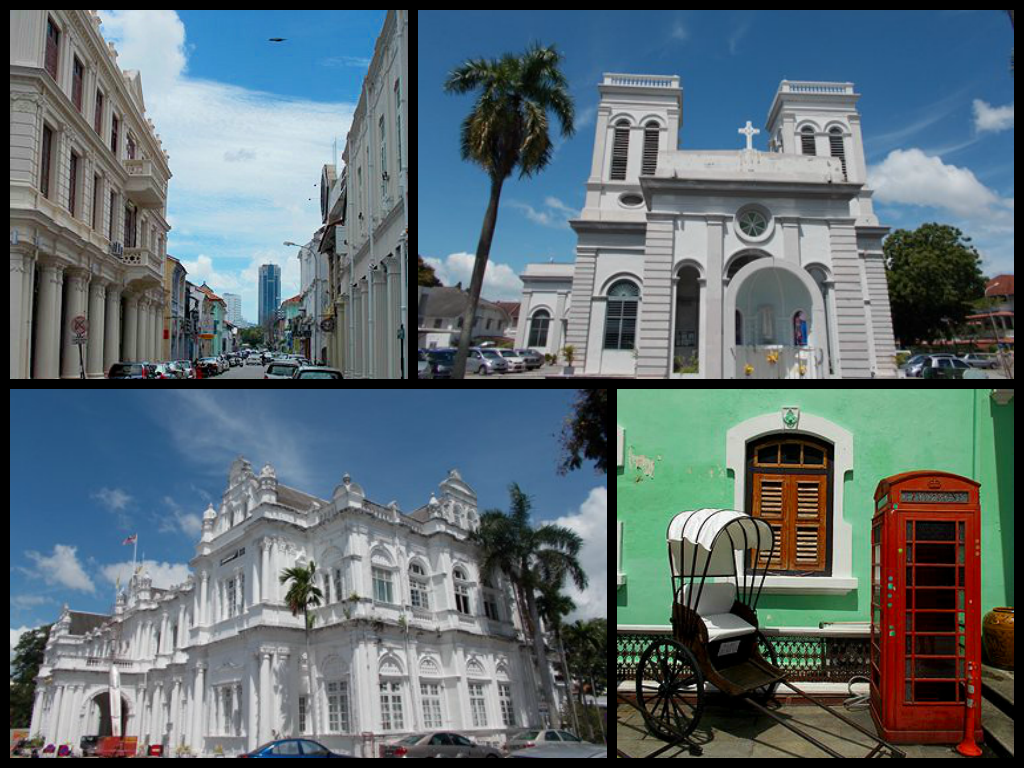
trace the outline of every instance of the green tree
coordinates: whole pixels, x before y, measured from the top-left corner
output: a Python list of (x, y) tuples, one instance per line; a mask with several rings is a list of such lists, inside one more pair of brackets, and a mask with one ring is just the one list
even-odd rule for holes
[(465, 364), (496, 224), (502, 186), (518, 167), (521, 178), (531, 177), (543, 170), (551, 161), (553, 146), (549, 132), (549, 110), (559, 120), (562, 136), (568, 137), (574, 134), (574, 105), (569, 93), (568, 81), (561, 70), (562, 57), (553, 46), (544, 47), (535, 44), (520, 56), (507, 54), (497, 60), (473, 59), (465, 62), (451, 72), (444, 86), (448, 94), (464, 94), (480, 90), (480, 94), (473, 108), (461, 126), (461, 153), (464, 160), (477, 164), (489, 175), (490, 195), (478, 243), (470, 290), (470, 299), (464, 312), (462, 331), (453, 374), (453, 378), (464, 379)]
[(12, 684), (10, 690), (10, 728), (28, 728), (31, 722), (35, 693), (35, 680), (44, 658), (45, 649), (49, 636), (51, 625), (47, 625), (24, 633), (14, 649), (10, 667)]
[(926, 342), (947, 336), (951, 327), (959, 325), (972, 310), (972, 303), (984, 295), (985, 279), (981, 271), (981, 258), (971, 240), (955, 227), (933, 223), (924, 225), (915, 231), (897, 230), (885, 241), (884, 248), (895, 335), (905, 345), (917, 342)]
[(519, 606), (527, 606), (525, 631), (532, 639), (539, 674), (552, 718), (558, 713), (553, 677), (540, 621), (541, 585), (555, 577), (561, 583), (562, 576), (568, 578), (582, 591), (588, 587), (588, 578), (578, 559), (583, 539), (571, 529), (550, 524), (534, 528), (531, 519), (532, 501), (515, 483), (510, 488), (511, 505), (509, 511), (489, 510), (481, 515), (480, 526), (472, 539), (482, 548), (481, 569), (485, 575), (505, 572), (517, 592)]
[(572, 470), (580, 469), (584, 461), (593, 461), (597, 472), (601, 474), (606, 473), (608, 435), (607, 390), (603, 389), (579, 390), (575, 403), (573, 415), (567, 419), (561, 437), (563, 452), (558, 472), (563, 475)]
[(282, 585), (290, 585), (284, 599), (294, 617), (303, 614), (307, 652), (307, 665), (309, 680), (310, 701), (312, 705), (311, 718), (313, 725), (313, 737), (316, 738), (316, 703), (318, 698), (313, 678), (313, 664), (310, 637), (316, 618), (311, 610), (322, 605), (323, 593), (316, 585), (316, 566), (314, 562), (310, 562), (308, 567), (294, 566), (282, 572), (279, 580)]
[(422, 256), (418, 256), (418, 287), (441, 287), (441, 283), (436, 277), (434, 269), (425, 263)]

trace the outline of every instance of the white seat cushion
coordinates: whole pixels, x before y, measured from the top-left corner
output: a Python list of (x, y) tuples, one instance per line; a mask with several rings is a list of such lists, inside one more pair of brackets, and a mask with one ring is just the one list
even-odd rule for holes
[[(696, 609), (707, 629), (709, 641), (715, 641), (744, 635), (756, 632), (755, 627), (730, 612), (735, 599), (736, 589), (735, 584), (728, 582), (706, 582), (701, 590), (698, 584), (692, 587), (700, 597)], [(692, 585), (683, 585), (682, 596), (682, 604), (687, 605), (689, 591)]]

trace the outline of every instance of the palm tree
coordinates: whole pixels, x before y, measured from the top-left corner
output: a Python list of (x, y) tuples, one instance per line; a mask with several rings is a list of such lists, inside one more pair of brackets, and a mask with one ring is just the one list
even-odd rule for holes
[(543, 47), (535, 44), (519, 57), (508, 53), (498, 60), (475, 59), (466, 61), (451, 72), (444, 86), (446, 93), (465, 94), (479, 89), (482, 93), (461, 128), (461, 153), (464, 160), (480, 165), (490, 178), (490, 198), (479, 238), (471, 284), (469, 301), (463, 315), (463, 324), (453, 377), (464, 378), (466, 359), (495, 228), (502, 186), (518, 167), (521, 178), (530, 177), (544, 169), (551, 160), (553, 147), (549, 134), (548, 111), (553, 112), (560, 124), (562, 136), (569, 137), (574, 133), (574, 104), (568, 92), (568, 82), (560, 68), (562, 57), (553, 46)]
[(283, 571), (280, 577), (280, 584), (285, 585), (292, 582), (284, 599), (294, 616), (303, 615), (305, 628), (310, 697), (312, 706), (311, 713), (313, 728), (313, 737), (316, 738), (316, 706), (317, 696), (314, 686), (310, 636), (317, 616), (309, 611), (322, 605), (323, 593), (316, 584), (316, 564), (311, 561), (308, 567), (294, 566)]
[(567, 695), (576, 735), (583, 738), (572, 694), (572, 679), (563, 637), (564, 625), (563, 618), (576, 609), (576, 605), (572, 599), (561, 592), (564, 577), (556, 576), (552, 578), (546, 578), (540, 586), (540, 594), (538, 598), (538, 610), (545, 623), (554, 632), (566, 687)]
[[(606, 678), (608, 661), (606, 656), (607, 638), (607, 622), (602, 618), (588, 621), (579, 620), (564, 628), (564, 635), (570, 650), (570, 657), (574, 671), (581, 680), (590, 679), (592, 695), (596, 697), (603, 678)], [(603, 732), (603, 723), (598, 711), (597, 721), (602, 730), (602, 736), (606, 741), (606, 736)], [(585, 708), (588, 725), (592, 725), (589, 708)]]
[(482, 548), (481, 568), (484, 575), (505, 572), (514, 586), (519, 603), (527, 606), (527, 625), (523, 629), (532, 637), (538, 670), (551, 716), (558, 712), (553, 678), (541, 626), (537, 595), (548, 574), (559, 573), (569, 577), (580, 591), (587, 588), (588, 579), (578, 559), (582, 543), (581, 536), (566, 528), (548, 524), (535, 529), (531, 523), (532, 500), (514, 483), (510, 487), (511, 506), (508, 513), (498, 510), (489, 510), (481, 515), (480, 526), (473, 538)]

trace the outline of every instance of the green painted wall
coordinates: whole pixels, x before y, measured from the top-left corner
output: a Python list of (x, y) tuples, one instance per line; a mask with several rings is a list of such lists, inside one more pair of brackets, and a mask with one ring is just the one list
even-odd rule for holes
[[(726, 432), (738, 423), (791, 406), (833, 422), (854, 434), (854, 469), (843, 478), (844, 518), (853, 528), (853, 575), (859, 579), (858, 590), (842, 595), (763, 594), (757, 612), (765, 626), (815, 626), (821, 621), (867, 621), (870, 560), (868, 542), (874, 490), (880, 478), (915, 469), (938, 469), (970, 477), (981, 482), (983, 575), (982, 588), (983, 614), (994, 606), (1013, 605), (1013, 401), (1002, 407), (991, 398), (991, 389), (943, 391), (858, 389), (804, 392), (788, 390), (619, 390), (617, 397), (617, 424), (625, 429), (624, 462), (617, 469), (616, 519), (624, 522), (622, 565), (628, 583), (617, 588), (617, 623), (636, 625), (668, 625), (671, 596), (665, 538), (668, 522), (680, 510), (708, 507), (734, 507), (734, 479), (726, 467)], [(629, 450), (653, 460), (653, 477), (629, 466)], [(839, 477), (834, 492), (840, 493)]]

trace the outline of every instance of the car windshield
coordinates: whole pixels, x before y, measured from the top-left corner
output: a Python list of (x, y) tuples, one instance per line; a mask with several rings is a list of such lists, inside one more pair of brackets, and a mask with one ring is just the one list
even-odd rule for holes
[(481, 354), (485, 357), (494, 358), (501, 356), (494, 350), (488, 349), (484, 349), (486, 350), (481, 350)]
[(337, 379), (341, 377), (338, 374), (330, 372), (305, 372), (299, 375), (301, 379)]

